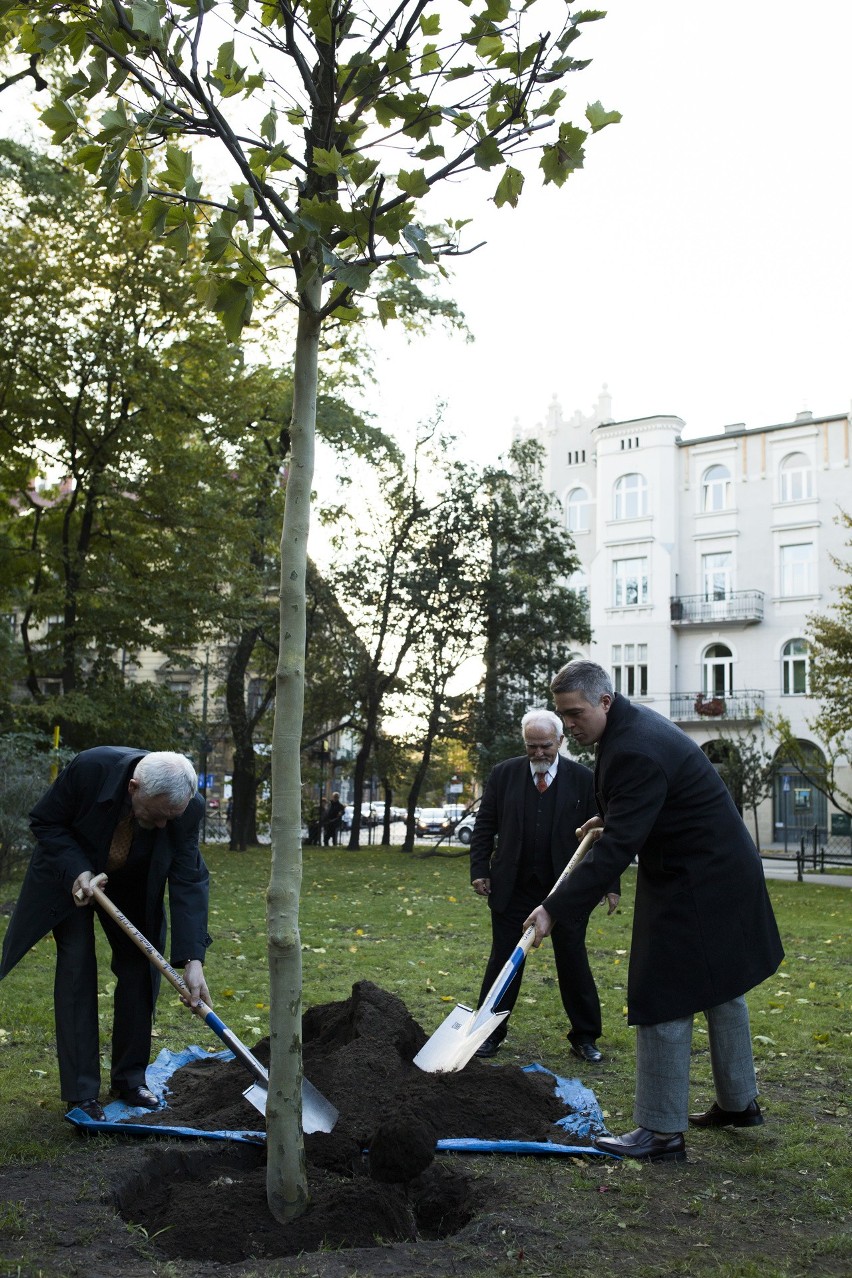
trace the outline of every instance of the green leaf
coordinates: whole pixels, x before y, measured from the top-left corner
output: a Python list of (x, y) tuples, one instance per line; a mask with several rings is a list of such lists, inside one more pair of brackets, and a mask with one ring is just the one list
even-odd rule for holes
[(420, 60), (420, 75), (429, 75), (439, 70), (441, 66), (441, 59), (437, 51), (437, 46), (433, 44), (427, 44), (424, 48), (423, 54)]
[(410, 171), (401, 170), (397, 177), (397, 185), (401, 191), (415, 198), (421, 197), (429, 192), (429, 185), (425, 178), (425, 172), (422, 168)]
[(90, 143), (74, 152), (71, 158), (73, 163), (78, 164), (91, 174), (97, 173), (100, 168), (104, 155), (104, 148)]
[(52, 141), (57, 144), (63, 142), (73, 135), (77, 129), (77, 117), (69, 104), (61, 99), (56, 99), (41, 115), (41, 120), (53, 131)]
[(377, 301), (378, 314), (383, 327), (386, 326), (389, 320), (396, 319), (397, 315), (397, 308), (394, 301), (387, 299), (379, 298)]
[(364, 292), (368, 287), (371, 276), (376, 268), (376, 264), (368, 262), (361, 261), (349, 263), (342, 263), (334, 269), (333, 275), (336, 281), (359, 292)]
[(184, 190), (192, 174), (192, 155), (175, 146), (169, 145), (166, 153), (167, 159), (165, 171), (161, 180), (171, 189), (177, 191)]
[(312, 164), (317, 172), (324, 175), (339, 175), (344, 167), (343, 157), (335, 146), (328, 150), (315, 146), (312, 153)]
[(147, 0), (133, 0), (130, 6), (130, 17), (132, 29), (137, 33), (147, 37), (153, 43), (161, 46), (164, 42), (157, 5)]
[(518, 170), (508, 165), (499, 183), (494, 198), (495, 206), (500, 207), (507, 203), (513, 207), (517, 207), (524, 183), (524, 175)]
[(441, 29), (440, 22), (440, 16), (437, 14), (426, 15), (422, 13), (419, 20), (421, 32), (425, 36), (434, 36), (439, 34)]
[(477, 55), (484, 60), (494, 60), (502, 54), (504, 50), (504, 43), (501, 37), (489, 35), (481, 38), (476, 47)]
[(584, 131), (568, 123), (564, 123), (560, 128), (558, 142), (544, 148), (540, 161), (540, 167), (543, 171), (545, 184), (551, 182), (561, 187), (574, 170), (583, 167), (584, 157), (583, 143), (588, 135)]
[(260, 129), (261, 138), (262, 137), (274, 145), (276, 139), (277, 125), (277, 113), (274, 108), (270, 110), (261, 122)]
[(488, 136), (477, 146), (474, 156), (475, 165), (483, 169), (488, 170), (503, 162), (503, 157), (499, 146), (495, 138)]
[(444, 157), (446, 153), (444, 147), (435, 143), (430, 144), (416, 152), (416, 157), (422, 160), (428, 161), (434, 159)]
[(606, 111), (599, 100), (588, 105), (585, 114), (594, 134), (609, 124), (621, 122), (622, 116), (619, 111)]

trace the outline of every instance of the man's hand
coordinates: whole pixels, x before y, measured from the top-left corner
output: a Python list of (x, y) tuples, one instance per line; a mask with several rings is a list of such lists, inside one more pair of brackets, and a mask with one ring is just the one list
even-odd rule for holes
[(596, 815), (588, 820), (582, 825), (575, 830), (575, 836), (580, 842), (590, 830), (604, 830), (604, 819), (600, 815)]
[(549, 935), (553, 927), (553, 919), (543, 906), (538, 906), (525, 921), (523, 925), (524, 931), (532, 925), (535, 929), (535, 937), (533, 941), (533, 948), (538, 948), (545, 937)]
[(184, 979), (190, 991), (190, 998), (182, 996), (181, 1001), (188, 1007), (196, 1007), (200, 1000), (209, 1006), (213, 1003), (205, 981), (203, 964), (198, 960), (191, 960), (186, 963), (184, 970)]
[(472, 888), (479, 896), (487, 897), (491, 892), (490, 878), (478, 878), (472, 881)]
[(108, 876), (104, 873), (94, 876), (91, 871), (83, 871), (75, 880), (71, 888), (74, 904), (78, 907), (88, 907), (91, 903), (93, 896), (93, 887), (97, 887), (103, 890), (108, 880)]

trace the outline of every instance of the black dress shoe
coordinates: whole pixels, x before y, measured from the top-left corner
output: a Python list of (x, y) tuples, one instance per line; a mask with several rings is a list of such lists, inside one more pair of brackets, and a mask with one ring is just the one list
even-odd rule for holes
[(593, 1042), (581, 1042), (576, 1044), (571, 1044), (570, 1048), (571, 1054), (589, 1063), (599, 1063), (602, 1059), (602, 1054)]
[(496, 1055), (503, 1041), (503, 1038), (496, 1038), (492, 1035), (483, 1042), (476, 1050), (474, 1055), (481, 1058), (490, 1058)]
[(94, 1121), (106, 1121), (106, 1116), (103, 1108), (97, 1099), (86, 1099), (88, 1100), (78, 1101), (73, 1103), (70, 1108), (76, 1108), (82, 1110), (88, 1117)]
[(145, 1085), (136, 1087), (117, 1091), (120, 1100), (130, 1107), (139, 1107), (151, 1110), (156, 1110), (160, 1108), (160, 1101)]
[(599, 1137), (594, 1140), (595, 1147), (603, 1152), (623, 1157), (651, 1162), (676, 1161), (686, 1161), (686, 1153), (683, 1133), (676, 1133), (670, 1136), (660, 1137), (650, 1130), (640, 1127), (621, 1137)]
[(728, 1126), (741, 1127), (755, 1127), (763, 1124), (764, 1119), (756, 1099), (753, 1099), (743, 1111), (727, 1111), (714, 1102), (706, 1112), (689, 1115), (688, 1120), (691, 1125), (702, 1128), (711, 1128)]

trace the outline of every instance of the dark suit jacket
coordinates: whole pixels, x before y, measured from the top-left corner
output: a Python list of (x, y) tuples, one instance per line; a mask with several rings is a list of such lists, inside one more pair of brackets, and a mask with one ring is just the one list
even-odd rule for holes
[[(504, 761), (495, 766), (488, 778), (477, 815), (470, 846), (471, 880), (488, 877), (491, 881), (490, 907), (498, 913), (505, 909), (514, 891), (522, 849), (524, 808), (526, 788), (530, 783), (530, 767), (528, 758), (524, 756)], [(551, 844), (551, 857), (554, 881), (564, 869), (578, 845), (574, 829), (597, 812), (594, 794), (593, 773), (587, 768), (560, 755), (558, 764), (556, 797)], [(610, 883), (606, 890), (616, 890)]]
[(629, 1021), (634, 1024), (654, 1024), (683, 1017), (740, 996), (775, 972), (784, 954), (769, 898), (760, 857), (725, 785), (704, 752), (676, 726), (650, 708), (634, 705), (617, 693), (609, 712), (605, 732), (597, 747), (595, 782), (598, 804), (605, 821), (605, 832), (576, 871), (544, 904), (555, 919), (566, 921), (583, 915), (600, 896), (602, 887), (639, 856), (628, 988)]
[[(29, 949), (75, 909), (70, 887), (82, 871), (101, 872), (106, 865), (112, 835), (126, 799), (129, 780), (145, 751), (118, 747), (97, 747), (76, 755), (29, 815), (37, 842), (4, 940), (0, 977), (4, 977)], [(197, 793), (181, 817), (155, 832), (146, 889), (145, 934), (161, 952), (165, 945), (166, 925), (163, 907), (166, 883), (169, 889), (172, 965), (181, 966), (189, 959), (203, 960), (210, 940), (207, 934), (208, 872), (199, 850), (198, 835), (204, 802)]]

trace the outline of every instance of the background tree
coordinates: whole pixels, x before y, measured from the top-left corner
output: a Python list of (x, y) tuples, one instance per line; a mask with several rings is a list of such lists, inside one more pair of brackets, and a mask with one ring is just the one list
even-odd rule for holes
[[(247, 320), (257, 291), (274, 286), (300, 309), (295, 349), (292, 454), (282, 535), (280, 655), (272, 754), (273, 862), (268, 899), (272, 1057), (268, 1133), (268, 1194), (271, 1211), (282, 1220), (302, 1211), (308, 1201), (300, 1126), (300, 1023), (301, 945), (297, 924), (300, 877), (300, 746), (304, 683), (305, 582), (321, 327), (329, 315), (353, 312), (354, 295), (397, 275), (416, 279), (460, 248), (460, 225), (431, 226), (418, 214), (416, 202), (449, 177), (473, 167), (502, 170), (494, 200), (515, 205), (525, 176), (509, 162), (560, 111), (566, 94), (557, 82), (582, 66), (569, 52), (582, 23), (603, 15), (594, 11), (566, 12), (554, 36), (525, 33), (538, 19), (534, 6), (488, 1), (445, 10), (426, 0), (404, 0), (385, 18), (345, 0), (303, 6), (295, 0), (210, 0), (194, 8), (140, 0), (127, 8), (118, 1), (7, 3), (8, 23), (27, 22), (19, 47), (26, 57), (63, 45), (79, 64), (44, 116), (58, 143), (79, 137), (85, 144), (77, 153), (125, 208), (184, 248), (200, 220), (206, 224), (211, 275), (200, 293), (235, 336)], [(218, 139), (238, 179), (229, 194), (203, 190), (190, 157), (173, 143), (200, 137)], [(544, 180), (560, 184), (582, 163), (586, 131), (564, 121), (540, 155)], [(91, 129), (84, 111), (106, 90), (110, 107)], [(585, 112), (592, 131), (616, 119), (597, 103)], [(411, 168), (381, 169), (382, 160), (408, 152)], [(274, 240), (278, 260), (262, 257)]]
[(566, 530), (559, 505), (542, 483), (543, 448), (537, 441), (515, 442), (503, 467), (487, 468), (483, 476), (483, 516), (487, 555), (483, 587), (484, 677), (473, 720), (473, 731), (478, 750), (480, 779), (484, 779), (495, 763), (519, 753), (520, 719), (529, 708), (550, 704), (549, 682), (556, 670), (576, 654), (576, 646), (590, 639), (586, 601), (567, 583), (580, 566), (571, 536)]
[(740, 810), (750, 812), (753, 817), (755, 845), (760, 852), (758, 806), (772, 794), (775, 774), (774, 752), (768, 748), (762, 725), (759, 731), (753, 729), (746, 732), (726, 731), (720, 728), (716, 739), (704, 749), (714, 764)]

